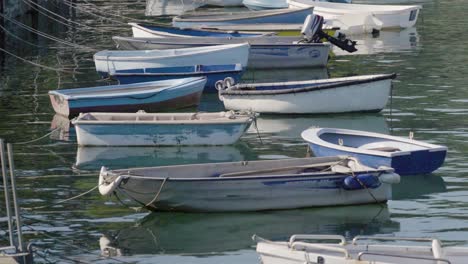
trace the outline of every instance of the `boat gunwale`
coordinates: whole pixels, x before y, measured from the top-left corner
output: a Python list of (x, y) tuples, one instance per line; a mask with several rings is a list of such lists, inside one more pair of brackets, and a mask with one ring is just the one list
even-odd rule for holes
[[(447, 147), (407, 138), (371, 132), (336, 128), (310, 128), (302, 132), (301, 136), (307, 143), (338, 150), (352, 153), (361, 154), (391, 158), (393, 157), (411, 155), (412, 152), (423, 151), (435, 152), (442, 151), (447, 151)], [(341, 134), (355, 136), (361, 136), (384, 139), (419, 146), (426, 148), (422, 150), (388, 152), (373, 150), (361, 149), (353, 147), (342, 146), (323, 140), (320, 136), (326, 133)]]
[[(104, 50), (94, 54), (92, 58), (96, 61), (100, 61), (109, 63), (109, 61), (149, 61), (157, 59), (176, 58), (181, 58), (189, 56), (207, 54), (214, 52), (224, 52), (228, 50), (246, 48), (250, 48), (250, 45), (247, 43), (236, 43), (234, 44), (228, 44), (208, 46), (203, 46), (177, 49), (173, 49), (178, 51), (182, 50), (184, 51), (188, 49), (194, 49), (193, 51), (191, 50), (185, 53), (181, 52), (180, 54), (167, 54), (153, 55), (150, 52), (155, 51), (163, 53), (172, 49), (159, 50)], [(141, 53), (141, 55), (130, 56), (115, 55), (109, 54), (114, 52), (115, 53), (120, 53), (124, 55), (125, 52), (132, 53)], [(143, 56), (146, 54), (152, 55), (152, 56)], [(214, 50), (213, 47), (220, 47)], [(106, 53), (109, 55), (101, 55)]]
[(205, 32), (221, 34), (242, 34), (251, 35), (251, 37), (256, 37), (257, 34), (258, 37), (265, 36), (272, 36), (276, 34), (275, 32), (255, 31), (230, 30), (224, 30), (196, 28), (187, 27), (187, 28), (174, 27), (169, 25), (157, 25), (129, 22), (131, 23), (126, 23), (131, 26), (146, 32), (155, 35), (160, 35), (177, 37), (182, 38), (189, 37), (187, 38), (194, 37), (204, 37), (202, 36), (195, 36), (173, 33), (169, 33), (162, 31), (154, 30), (147, 27), (158, 27), (172, 29), (177, 29), (183, 31), (192, 31)]
[[(188, 78), (157, 81), (145, 82), (117, 85), (103, 86), (90, 87), (84, 88), (66, 89), (49, 91), (48, 94), (51, 95), (56, 95), (68, 101), (73, 101), (91, 99), (95, 98), (106, 99), (113, 99), (119, 97), (129, 96), (136, 95), (159, 92), (162, 92), (168, 89), (178, 89), (183, 88), (188, 85), (196, 85), (201, 82), (206, 82), (206, 77), (188, 77)], [(98, 90), (103, 87), (109, 88), (109, 94), (91, 95), (71, 95), (61, 92), (66, 91), (79, 90), (84, 92)], [(141, 86), (142, 90), (131, 92), (123, 92), (113, 91), (110, 89), (119, 87), (122, 86), (130, 86), (127, 88), (123, 88), (121, 89), (135, 88)], [(154, 84), (160, 82), (170, 83), (172, 81), (176, 81), (177, 83), (173, 85), (169, 85), (162, 87), (155, 88), (151, 88), (150, 84)], [(148, 89), (143, 90), (146, 86)]]
[[(310, 87), (295, 88), (291, 88), (268, 90), (248, 90), (249, 86), (257, 87), (268, 86), (272, 86), (291, 85), (294, 83), (302, 83), (300, 82), (294, 82), (270, 83), (263, 83), (241, 84), (235, 85), (224, 90), (220, 90), (219, 93), (220, 95), (235, 96), (271, 95), (290, 94), (302, 93), (329, 89), (342, 88), (346, 89), (351, 85), (356, 85), (375, 82), (396, 78), (397, 74), (393, 73), (392, 74), (366, 75), (370, 77), (365, 79), (347, 80), (340, 81), (336, 83), (315, 85)], [(349, 77), (345, 77), (343, 78), (362, 77), (366, 77), (364, 76), (353, 76)], [(304, 84), (309, 81), (303, 81)], [(327, 80), (333, 80), (332, 78)], [(315, 81), (320, 81), (318, 80), (312, 80)]]

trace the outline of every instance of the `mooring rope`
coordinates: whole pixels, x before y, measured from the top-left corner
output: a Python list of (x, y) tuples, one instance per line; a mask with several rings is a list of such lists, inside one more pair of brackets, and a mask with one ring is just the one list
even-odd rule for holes
[(150, 207), (150, 206), (154, 208), (155, 208), (157, 207), (151, 204), (154, 202), (156, 202), (159, 197), (160, 193), (161, 193), (163, 188), (165, 184), (168, 179), (168, 177), (166, 177), (161, 184), (161, 185), (156, 195), (151, 201), (146, 204), (145, 203), (145, 207)]
[(79, 7), (75, 4), (66, 0), (61, 0), (64, 4), (72, 8), (74, 8), (82, 12), (90, 15), (101, 19), (106, 20), (122, 25), (127, 25), (126, 23), (116, 20), (103, 16), (96, 14), (90, 11), (88, 11), (81, 7)]
[(8, 17), (0, 13), (0, 17), (1, 17), (14, 24), (26, 30), (36, 34), (39, 36), (52, 40), (65, 45), (79, 49), (82, 49), (92, 51), (97, 51), (96, 49), (81, 45), (73, 43), (66, 41), (40, 31), (26, 25)]
[(14, 38), (15, 38), (22, 42), (35, 47), (40, 48), (45, 48), (49, 49), (50, 47), (43, 46), (37, 45), (31, 42), (25, 40), (16, 35), (10, 31), (9, 31), (4, 27), (0, 25), (0, 29), (1, 29), (6, 33)]
[(60, 129), (61, 128), (57, 128), (44, 135), (38, 138), (32, 140), (21, 142), (11, 143), (15, 145), (20, 145), (27, 144), (38, 141), (50, 135), (54, 132)]
[(102, 11), (99, 7), (94, 4), (89, 2), (90, 1), (84, 0), (82, 1), (88, 4), (88, 5), (93, 6), (96, 11), (103, 13), (107, 15), (111, 15), (112, 16), (117, 17), (134, 21), (141, 22), (148, 22), (148, 20), (146, 20), (136, 19), (131, 17), (125, 16), (118, 14), (110, 12), (104, 11)]
[(50, 70), (55, 71), (67, 73), (78, 74), (83, 74), (82, 72), (65, 70), (66, 69), (60, 69), (51, 67), (36, 63), (18, 56), (2, 48), (0, 48), (0, 52), (1, 51), (15, 58), (24, 62), (41, 68)]
[[(97, 30), (97, 29), (89, 27), (89, 26), (75, 22), (59, 15), (29, 0), (22, 0), (25, 4), (29, 6), (29, 7), (45, 17), (46, 17), (58, 23), (66, 26), (68, 27), (72, 26), (69, 24), (75, 24), (75, 25), (95, 30)], [(63, 21), (49, 15), (47, 14), (49, 13), (66, 21), (68, 22), (63, 22)], [(85, 29), (83, 29), (76, 27), (77, 30), (84, 31), (88, 31)], [(41, 11), (41, 10), (45, 10), (46, 12)]]
[(42, 206), (32, 207), (24, 207), (21, 209), (28, 210), (34, 210), (41, 209), (54, 206), (60, 204), (77, 199), (97, 189), (100, 185), (97, 185), (92, 188), (78, 195), (62, 200)]

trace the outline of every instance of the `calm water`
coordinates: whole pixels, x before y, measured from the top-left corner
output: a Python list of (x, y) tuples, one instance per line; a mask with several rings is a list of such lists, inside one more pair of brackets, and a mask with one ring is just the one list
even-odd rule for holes
[[(66, 49), (64, 44), (59, 44), (27, 34), (19, 28), (13, 29), (16, 35), (40, 47), (20, 42), (11, 37), (7, 38), (6, 49), (31, 61), (52, 67), (69, 69), (75, 73), (57, 73), (25, 64), (8, 55), (0, 54), (0, 136), (10, 142), (22, 142), (41, 137), (55, 128), (61, 128), (38, 142), (14, 146), (21, 206), (26, 207), (43, 206), (81, 193), (97, 185), (97, 171), (103, 163), (112, 168), (171, 164), (293, 157), (305, 157), (307, 148), (299, 136), (301, 131), (311, 126), (332, 126), (381, 132), (404, 136), (413, 130), (417, 139), (448, 146), (449, 152), (444, 166), (432, 175), (406, 177), (394, 190), (394, 200), (383, 207), (376, 205), (239, 214), (209, 214), (151, 213), (134, 210), (128, 202), (123, 205), (115, 199), (102, 198), (96, 191), (80, 199), (46, 208), (24, 211), (25, 239), (35, 244), (38, 251), (37, 261), (72, 263), (73, 259), (88, 263), (99, 261), (103, 263), (135, 262), (144, 263), (259, 263), (250, 238), (254, 233), (269, 239), (285, 239), (295, 233), (341, 234), (350, 238), (359, 234), (379, 234), (409, 236), (436, 236), (452, 244), (468, 246), (468, 87), (466, 83), (468, 55), (467, 49), (468, 2), (464, 0), (419, 0), (424, 7), (416, 28), (400, 32), (382, 32), (379, 38), (355, 36), (360, 45), (358, 54), (350, 55), (337, 51), (326, 70), (261, 71), (246, 73), (245, 80), (270, 80), (320, 78), (396, 71), (399, 76), (394, 86), (392, 103), (382, 113), (370, 115), (309, 116), (280, 117), (262, 116), (258, 122), (263, 145), (253, 128), (237, 145), (222, 147), (158, 148), (77, 148), (74, 132), (63, 118), (55, 116), (46, 93), (50, 89), (103, 85), (93, 68), (93, 51)], [(61, 14), (65, 16), (76, 15), (76, 21), (84, 25), (71, 29), (42, 17), (25, 19), (40, 30), (66, 40), (97, 49), (113, 49), (111, 35), (130, 35), (130, 28), (120, 24), (126, 18), (108, 15), (113, 21), (107, 21), (83, 12), (74, 13), (62, 8)], [(110, 13), (144, 19), (145, 1), (95, 0), (90, 2)], [(223, 109), (215, 95), (204, 96), (201, 110), (216, 111)], [(100, 257), (102, 244), (115, 248), (109, 253), (123, 256), (107, 259)], [(0, 244), (6, 244), (6, 222), (0, 218)], [(82, 3), (81, 7), (94, 12), (95, 6)], [(57, 1), (49, 1), (50, 7), (58, 10)], [(380, 3), (408, 3), (412, 1), (389, 1)], [(6, 214), (1, 200), (0, 217)]]

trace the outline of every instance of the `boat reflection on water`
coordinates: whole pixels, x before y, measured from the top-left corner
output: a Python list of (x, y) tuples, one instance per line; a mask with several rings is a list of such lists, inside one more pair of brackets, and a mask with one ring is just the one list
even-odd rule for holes
[(248, 152), (248, 147), (241, 143), (229, 146), (192, 146), (170, 147), (78, 147), (76, 159), (75, 168), (83, 170), (97, 170), (104, 166), (114, 169), (119, 169), (133, 167), (143, 167), (200, 163), (236, 161), (245, 160)]
[(242, 78), (242, 82), (248, 82), (246, 83), (257, 82), (274, 82), (297, 81), (306, 80), (325, 79), (329, 78), (329, 73), (327, 68), (323, 67), (317, 68), (305, 68), (283, 69), (278, 69), (256, 70), (249, 70), (245, 72)]
[(421, 198), (426, 195), (446, 192), (447, 188), (443, 178), (435, 174), (428, 174), (424, 175), (410, 175), (405, 177), (401, 177), (400, 183), (393, 186), (392, 191), (393, 200), (400, 200), (417, 199)]
[(51, 139), (63, 141), (76, 141), (76, 132), (74, 127), (71, 123), (69, 119), (66, 117), (61, 115), (55, 114), (51, 123), (51, 130), (58, 130), (53, 132), (50, 136)]
[(275, 240), (287, 239), (293, 234), (303, 233), (324, 234), (340, 234), (347, 237), (398, 232), (400, 228), (398, 222), (391, 221), (388, 208), (383, 205), (362, 205), (360, 206), (335, 207), (295, 210), (259, 212), (250, 214), (240, 213), (221, 214), (217, 213), (204, 214), (200, 213), (151, 213), (135, 225), (121, 230), (107, 233), (101, 240), (101, 250), (103, 254), (137, 255), (144, 254), (182, 254), (187, 255), (214, 254), (251, 248), (255, 243), (251, 240), (252, 235), (256, 234), (264, 238)]
[[(349, 114), (347, 115), (331, 115), (309, 116), (302, 115), (292, 116), (286, 116), (260, 115), (257, 119), (257, 125), (260, 133), (265, 134), (263, 133), (271, 134), (276, 137), (291, 138), (296, 138), (301, 139), (301, 132), (311, 127), (324, 127), (339, 128), (359, 130), (388, 134), (389, 130), (384, 116), (380, 114)], [(256, 133), (254, 125), (250, 127), (249, 133)]]
[(353, 36), (349, 36), (353, 41), (357, 41), (357, 46), (356, 44), (357, 51), (352, 53), (346, 52), (335, 46), (333, 46), (333, 52), (336, 56), (353, 55), (368, 55), (380, 53), (390, 53), (410, 51), (420, 47), (419, 36), (415, 27), (411, 27), (400, 31), (381, 31), (378, 36), (373, 37), (371, 34), (366, 34)]

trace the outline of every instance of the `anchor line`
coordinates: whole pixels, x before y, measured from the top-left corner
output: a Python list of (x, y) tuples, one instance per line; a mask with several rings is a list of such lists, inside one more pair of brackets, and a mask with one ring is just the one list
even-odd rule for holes
[(14, 54), (2, 48), (0, 48), (0, 52), (1, 51), (19, 60), (32, 65), (45, 69), (52, 70), (52, 71), (68, 73), (75, 74), (82, 74), (84, 73), (77, 71), (73, 71), (75, 72), (68, 70), (55, 68), (51, 67), (36, 63), (32, 61), (25, 59)]

